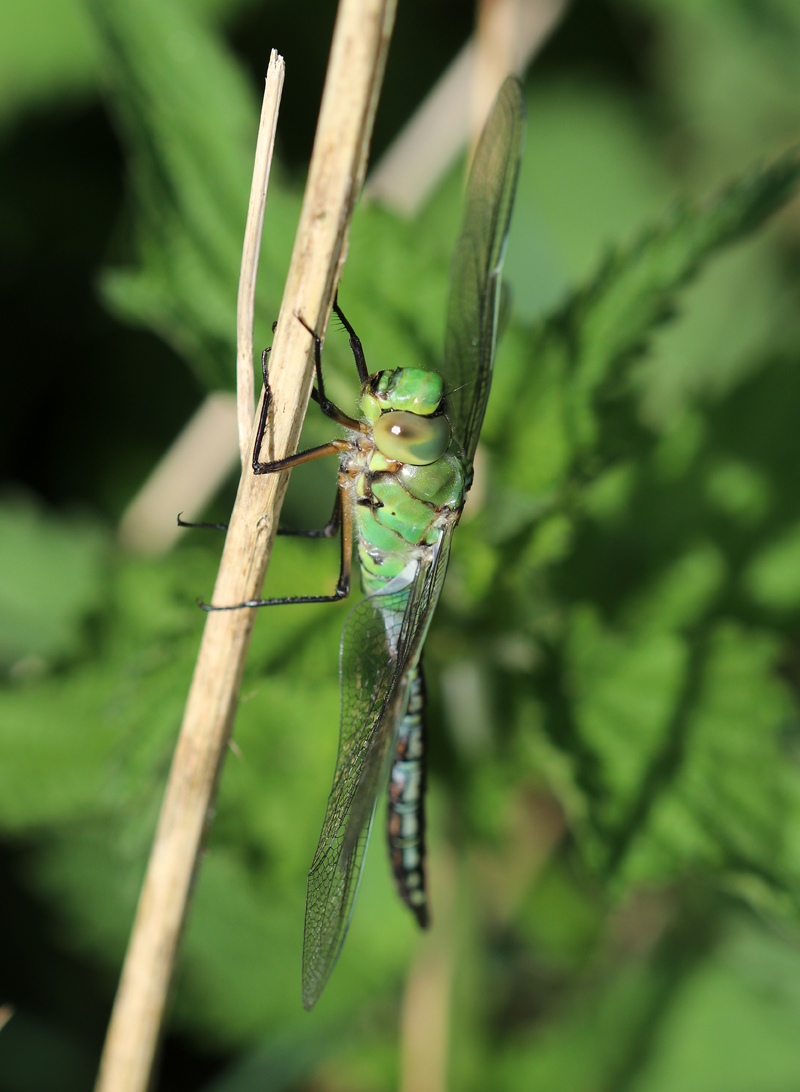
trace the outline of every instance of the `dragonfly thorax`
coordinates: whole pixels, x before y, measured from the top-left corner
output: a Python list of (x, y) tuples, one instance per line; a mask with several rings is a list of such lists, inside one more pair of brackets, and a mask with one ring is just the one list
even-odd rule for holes
[(373, 425), (373, 438), (378, 451), (389, 459), (414, 465), (427, 465), (434, 462), (444, 454), (450, 443), (450, 427), (442, 412), (443, 394), (443, 379), (438, 373), (412, 368), (400, 368), (373, 374), (364, 385), (361, 396), (361, 408), (367, 418)]
[(443, 378), (437, 373), (415, 368), (399, 368), (391, 370), (385, 370), (371, 375), (362, 388), (361, 399), (361, 408), (367, 418), (374, 423), (384, 413), (390, 411), (406, 411), (423, 416), (431, 416), (441, 409), (444, 392)]

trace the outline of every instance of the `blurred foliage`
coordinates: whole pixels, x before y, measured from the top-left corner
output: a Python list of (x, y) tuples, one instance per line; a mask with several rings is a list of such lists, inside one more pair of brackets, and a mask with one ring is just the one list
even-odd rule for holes
[[(483, 501), (477, 485), (455, 541), (451, 570), (426, 649), (431, 699), (431, 885), (456, 951), (449, 1049), (451, 1087), (620, 1092), (786, 1092), (800, 1082), (800, 709), (800, 461), (797, 154), (786, 151), (800, 133), (800, 7), (792, 0), (585, 0), (574, 5), (528, 77), (530, 128), (506, 270), (515, 299), (484, 428)], [(2, 433), (10, 467), (0, 512), (0, 783), (2, 990), (18, 1011), (0, 1033), (0, 1092), (88, 1088), (122, 957), (203, 623), (194, 599), (212, 588), (219, 545), (196, 535), (165, 559), (132, 559), (115, 545), (112, 522), (204, 391), (233, 383), (236, 282), (258, 107), (258, 84), (275, 32), (298, 23), (288, 5), (140, 0), (41, 0), (0, 14), (4, 141), (5, 318), (16, 362), (27, 361), (45, 290), (52, 295), (48, 341), (34, 367), (15, 368)], [(324, 605), (262, 613), (256, 624), (235, 730), (186, 934), (159, 1089), (245, 1092), (249, 1089), (389, 1090), (399, 1083), (398, 1018), (406, 976), (426, 953), (395, 893), (377, 836), (342, 959), (315, 1013), (303, 1014), (298, 993), (306, 873), (318, 836), (336, 752), (338, 642), (348, 607)], [(459, 221), (460, 171), (454, 171), (413, 224), (373, 206), (357, 209), (340, 297), (374, 367), (436, 363), (441, 350), (448, 264)], [(299, 210), (302, 167), (291, 139), (293, 82), (303, 79), (304, 57), (287, 54), (287, 83), (265, 227), (255, 339), (268, 343)], [(401, 3), (383, 117), (396, 117), (416, 35), (424, 37), (429, 85), (450, 58), (453, 8)], [(329, 588), (337, 569), (335, 544), (281, 540), (270, 569), (269, 586), (287, 596)], [(316, 526), (328, 512), (334, 467), (307, 467), (295, 474), (283, 517), (293, 526)], [(350, 406), (357, 390), (346, 338), (332, 326), (325, 348), (332, 397)], [(319, 2), (302, 21), (310, 56), (324, 55), (331, 12)], [(330, 429), (311, 412), (305, 436), (319, 443)], [(93, 105), (98, 94), (118, 145)], [(93, 283), (110, 315), (89, 302)], [(51, 394), (41, 417), (41, 376)]]

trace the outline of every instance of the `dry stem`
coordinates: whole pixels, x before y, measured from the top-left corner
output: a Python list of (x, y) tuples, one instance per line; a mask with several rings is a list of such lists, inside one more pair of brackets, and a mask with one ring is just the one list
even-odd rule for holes
[(237, 305), (237, 417), (242, 469), (247, 468), (255, 401), (254, 386), (253, 333), (256, 281), (267, 191), (274, 148), (276, 128), (285, 72), (284, 58), (272, 49), (265, 84), (243, 248)]
[[(231, 725), (255, 614), (254, 610), (209, 613), (205, 628), (105, 1046), (95, 1092), (146, 1092), (192, 881)], [(264, 447), (275, 458), (295, 451), (311, 385), (311, 338), (294, 316), (299, 313), (313, 327), (323, 333), (344, 254), (351, 213), (361, 183), (394, 12), (394, 0), (341, 0), (305, 197), (273, 347), (271, 377), (274, 407)], [(288, 474), (257, 477), (245, 470), (241, 480), (213, 596), (214, 604), (234, 604), (257, 595), (264, 577)]]

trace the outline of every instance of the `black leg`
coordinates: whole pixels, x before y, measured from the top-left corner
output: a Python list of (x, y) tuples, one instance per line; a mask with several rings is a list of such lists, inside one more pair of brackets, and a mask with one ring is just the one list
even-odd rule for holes
[(181, 513), (179, 513), (177, 519), (177, 524), (179, 527), (196, 529), (211, 529), (224, 531), (228, 531), (228, 524), (221, 524), (206, 522), (186, 522), (181, 519)]
[[(252, 460), (253, 472), (257, 474), (275, 473), (330, 454), (338, 454), (353, 450), (353, 444), (344, 440), (337, 440), (296, 454), (280, 460), (261, 462), (258, 458), (266, 429), (271, 398), (271, 391), (268, 378), (267, 359), (271, 350), (269, 346), (262, 354), (262, 370), (265, 394), (262, 406)], [(339, 527), (339, 505), (337, 500), (332, 518), (326, 526), (320, 530), (294, 532), (279, 529), (278, 534), (295, 535), (311, 537), (334, 537)], [(229, 525), (201, 522), (194, 523), (181, 520), (180, 513), (177, 518), (178, 526), (197, 529), (227, 530)], [(316, 362), (318, 373), (321, 380), (321, 364), (319, 356), (319, 339), (312, 333), (316, 341)], [(346, 417), (345, 422), (358, 428), (360, 423)]]
[[(344, 440), (335, 440), (328, 444), (304, 451), (280, 460), (261, 462), (258, 458), (266, 429), (271, 395), (267, 369), (267, 357), (270, 350), (266, 348), (262, 356), (262, 369), (265, 391), (253, 453), (252, 465), (254, 474), (276, 473), (329, 454), (340, 453), (353, 450), (353, 444)], [(317, 339), (317, 367), (321, 377), (321, 367), (319, 359), (319, 339)], [(360, 423), (347, 418), (357, 430)]]
[(362, 345), (359, 338), (339, 307), (338, 302), (338, 291), (333, 304), (333, 310), (344, 326), (350, 338), (350, 345), (355, 361), (361, 383), (363, 384), (369, 379), (369, 372), (366, 363)]
[(314, 339), (315, 345), (315, 365), (317, 381), (317, 390), (312, 392), (312, 397), (320, 406), (324, 414), (338, 423), (354, 431), (361, 431), (361, 422), (347, 415), (325, 396), (321, 359), (321, 340), (317, 334), (298, 313), (297, 316), (298, 320), (311, 335)]
[(262, 367), (264, 375), (265, 392), (253, 454), (252, 466), (254, 474), (264, 474), (282, 471), (323, 456), (353, 450), (350, 442), (343, 440), (335, 440), (327, 444), (301, 452), (280, 460), (261, 462), (258, 458), (266, 429), (271, 393), (267, 375), (266, 362), (268, 350), (262, 355)]
[(201, 600), (198, 604), (206, 612), (291, 604), (336, 602), (349, 596), (353, 539), (352, 513), (350, 507), (341, 496), (345, 487), (345, 473), (340, 471), (339, 482), (339, 505), (341, 532), (341, 550), (340, 571), (336, 589), (332, 596), (312, 596), (249, 600), (242, 603), (229, 606), (217, 606), (203, 603)]
[(316, 538), (334, 538), (339, 531), (341, 524), (341, 489), (337, 487), (337, 491), (332, 514), (330, 519), (324, 528), (316, 530), (297, 530), (299, 531), (278, 528), (277, 535)]
[[(297, 532), (278, 529), (278, 534), (312, 537), (333, 537), (341, 527), (341, 557), (339, 578), (334, 595), (255, 599), (228, 606), (219, 606), (198, 602), (199, 606), (206, 612), (288, 604), (336, 602), (349, 596), (353, 540), (352, 508), (343, 501), (347, 478), (340, 469), (337, 495), (331, 519), (323, 529)], [(336, 440), (279, 460), (263, 462), (258, 459), (266, 430), (271, 396), (267, 364), (270, 347), (262, 353), (262, 372), (265, 392), (261, 410), (252, 460), (253, 472), (257, 474), (275, 473), (330, 454), (340, 454), (353, 451), (356, 447), (351, 441)], [(362, 423), (348, 416), (325, 397), (321, 361), (321, 339), (298, 314), (298, 319), (315, 340), (315, 362), (318, 390), (312, 391), (312, 396), (328, 416), (354, 431), (362, 431)], [(351, 344), (359, 371), (366, 378), (366, 367), (360, 342), (335, 303), (336, 312), (351, 335)], [(179, 526), (227, 530), (227, 525), (202, 523), (192, 524), (183, 521), (178, 516)]]
[[(341, 491), (337, 489), (332, 515), (328, 522), (322, 529), (304, 530), (293, 530), (278, 528), (277, 535), (316, 538), (334, 538), (339, 530), (341, 522)], [(228, 530), (229, 525), (206, 522), (189, 522), (181, 520), (181, 513), (177, 518), (177, 523), (179, 527), (195, 529), (210, 529), (224, 531)]]

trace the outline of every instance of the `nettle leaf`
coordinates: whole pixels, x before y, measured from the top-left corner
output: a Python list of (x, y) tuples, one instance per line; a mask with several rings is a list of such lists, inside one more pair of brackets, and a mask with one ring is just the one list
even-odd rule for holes
[[(540, 768), (571, 816), (577, 849), (584, 861), (619, 895), (634, 884), (668, 884), (696, 869), (767, 892), (773, 906), (790, 906), (800, 880), (793, 854), (798, 780), (783, 751), (783, 727), (795, 717), (793, 695), (776, 674), (783, 641), (746, 613), (739, 588), (779, 618), (796, 607), (789, 572), (794, 540), (783, 528), (795, 508), (766, 525), (769, 498), (777, 494), (770, 469), (723, 438), (734, 433), (736, 390), (706, 418), (686, 412), (661, 441), (640, 423), (634, 368), (647, 352), (652, 333), (676, 312), (683, 289), (715, 253), (753, 230), (794, 193), (800, 173), (800, 160), (793, 154), (742, 179), (701, 209), (682, 209), (629, 250), (612, 255), (592, 284), (530, 334), (512, 331), (509, 348), (516, 385), (502, 386), (489, 432), (493, 463), (493, 487), (485, 517), (465, 526), (453, 554), (454, 586), (444, 602), (445, 611), (480, 613), (482, 647), (504, 648), (510, 641), (532, 640), (530, 678), (487, 656), (504, 709), (497, 723), (514, 723), (534, 737)], [(720, 535), (719, 518), (734, 521), (737, 535)], [(485, 561), (487, 529), (492, 557)]]
[(20, 678), (45, 672), (52, 663), (80, 652), (85, 642), (84, 624), (87, 614), (100, 606), (103, 598), (108, 549), (107, 537), (100, 526), (84, 518), (65, 519), (47, 515), (27, 499), (20, 498), (0, 504), (0, 666)]
[[(135, 268), (107, 268), (100, 281), (109, 306), (127, 321), (148, 326), (170, 343), (208, 387), (233, 387), (235, 372), (236, 295), (259, 112), (242, 73), (207, 26), (185, 6), (148, 0), (98, 2), (88, 4), (102, 50), (113, 112), (127, 149), (134, 207)], [(273, 167), (261, 253), (257, 343), (269, 342), (269, 325), (277, 314), (300, 202), (281, 185), (279, 169)]]
[(799, 818), (797, 770), (787, 764), (781, 733), (794, 708), (788, 689), (773, 674), (779, 646), (774, 636), (747, 630), (729, 620), (684, 637), (674, 634), (613, 633), (584, 611), (572, 620), (562, 682), (573, 720), (573, 778), (585, 794), (587, 822), (580, 824), (579, 845), (591, 865), (610, 876), (618, 893), (632, 884), (664, 884), (687, 872), (705, 871), (729, 878), (748, 875), (771, 887), (775, 906), (787, 891), (794, 900), (800, 879), (793, 847)]
[(204, 551), (189, 551), (171, 564), (127, 560), (109, 565), (103, 608), (93, 607), (92, 642), (84, 641), (68, 670), (40, 678), (26, 676), (0, 691), (0, 728), (4, 760), (0, 768), (0, 826), (21, 835), (43, 830), (50, 824), (67, 824), (128, 809), (134, 822), (156, 802), (181, 714), (186, 685), (196, 651), (200, 625), (192, 594), (209, 559)]
[(627, 881), (658, 882), (688, 868), (758, 877), (777, 894), (787, 889), (795, 902), (800, 891), (800, 876), (793, 848), (800, 819), (797, 769), (788, 763), (780, 734), (794, 708), (789, 691), (773, 672), (780, 646), (772, 635), (750, 631), (733, 622), (720, 622), (707, 634), (699, 635), (689, 648), (690, 663), (682, 698), (677, 704), (670, 733), (665, 737), (660, 763), (653, 766), (647, 799), (642, 798), (635, 824), (619, 832), (623, 845), (629, 842), (624, 870)]
[(800, 158), (792, 152), (768, 167), (754, 170), (703, 207), (678, 209), (664, 224), (644, 234), (633, 247), (611, 254), (591, 284), (576, 294), (558, 313), (533, 329), (526, 339), (527, 368), (519, 373), (519, 387), (508, 395), (499, 446), (506, 470), (505, 486), (517, 494), (541, 494), (549, 488), (564, 486), (568, 471), (584, 480), (619, 455), (630, 434), (620, 436), (618, 402), (631, 393), (631, 366), (645, 355), (652, 332), (675, 314), (680, 292), (715, 253), (752, 232), (795, 193), (800, 175)]

